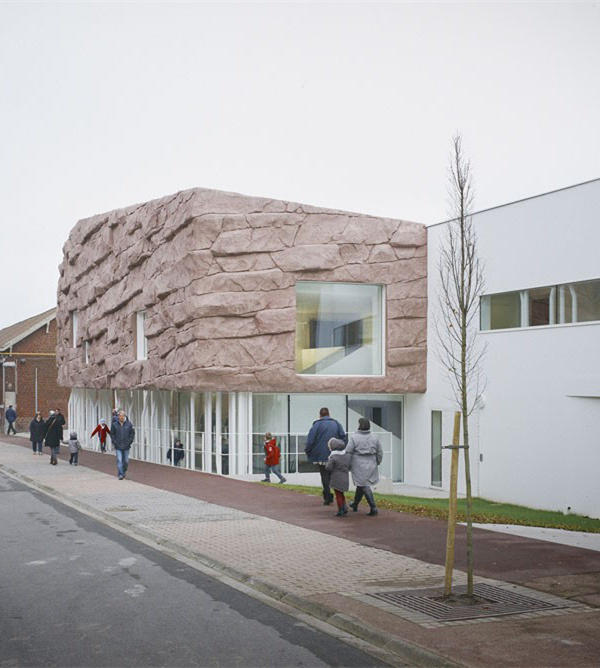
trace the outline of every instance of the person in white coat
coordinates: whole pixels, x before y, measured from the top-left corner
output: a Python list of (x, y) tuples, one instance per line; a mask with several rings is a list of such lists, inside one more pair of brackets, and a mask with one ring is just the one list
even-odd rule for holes
[(364, 495), (371, 509), (367, 516), (376, 516), (378, 512), (371, 487), (379, 482), (378, 466), (381, 462), (383, 457), (382, 447), (378, 437), (370, 431), (370, 422), (367, 418), (361, 417), (358, 423), (358, 430), (349, 439), (345, 452), (352, 455), (350, 467), (352, 476), (356, 489), (354, 500), (349, 505), (355, 513)]

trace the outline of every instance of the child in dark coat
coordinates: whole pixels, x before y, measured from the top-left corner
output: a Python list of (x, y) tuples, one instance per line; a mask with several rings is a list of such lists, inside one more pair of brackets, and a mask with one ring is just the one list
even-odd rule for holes
[(331, 438), (328, 442), (328, 446), (331, 452), (325, 466), (327, 470), (331, 472), (330, 485), (334, 490), (338, 511), (335, 515), (339, 517), (345, 516), (348, 512), (344, 492), (349, 491), (349, 475), (351, 455), (345, 452), (345, 443), (341, 439), (335, 438)]
[(78, 464), (78, 454), (82, 447), (77, 437), (77, 432), (71, 431), (68, 441), (63, 441), (64, 445), (68, 445), (70, 455), (69, 464), (77, 466)]

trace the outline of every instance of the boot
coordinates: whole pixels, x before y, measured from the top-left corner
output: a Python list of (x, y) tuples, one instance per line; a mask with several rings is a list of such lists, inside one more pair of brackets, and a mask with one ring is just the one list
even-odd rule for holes
[(370, 512), (366, 514), (369, 516), (374, 516), (378, 514), (378, 510), (374, 499), (372, 490), (370, 488), (364, 490), (364, 494), (370, 507)]
[(357, 512), (359, 503), (362, 499), (363, 495), (363, 488), (361, 487), (357, 487), (355, 492), (355, 496), (353, 501), (349, 504), (349, 507), (354, 511), (352, 512)]

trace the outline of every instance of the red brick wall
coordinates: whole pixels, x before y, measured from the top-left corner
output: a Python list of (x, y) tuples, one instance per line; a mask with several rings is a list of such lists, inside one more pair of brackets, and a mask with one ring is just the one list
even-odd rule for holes
[[(12, 355), (4, 354), (6, 361), (16, 362), (17, 386), (16, 410), (18, 417), (16, 427), (18, 431), (28, 431), (29, 423), (35, 414), (35, 372), (37, 368), (37, 385), (38, 409), (46, 419), (50, 410), (59, 407), (68, 422), (68, 402), (71, 389), (58, 386), (57, 379), (58, 373), (55, 354), (56, 346), (56, 318), (50, 322), (48, 332), (45, 325), (15, 345), (12, 350)], [(14, 374), (16, 369), (8, 367), (5, 371), (5, 386), (11, 383), (14, 390), (15, 384)]]

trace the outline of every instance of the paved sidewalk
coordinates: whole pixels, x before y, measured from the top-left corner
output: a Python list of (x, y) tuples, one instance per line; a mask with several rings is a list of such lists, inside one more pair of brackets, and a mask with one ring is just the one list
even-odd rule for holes
[[(534, 606), (519, 614), (446, 621), (429, 613), (439, 611), (430, 589), (444, 584), (445, 523), (384, 511), (376, 518), (367, 518), (363, 511), (342, 519), (334, 518), (331, 507), (323, 507), (316, 497), (307, 497), (282, 489), (133, 461), (127, 481), (117, 481), (113, 456), (85, 451), (76, 469), (62, 459), (57, 467), (48, 466), (48, 457), (33, 456), (22, 440), (5, 438), (0, 446), (0, 469), (133, 535), (151, 540), (252, 586), (258, 591), (326, 621), (398, 655), (398, 665), (533, 666), (600, 666), (600, 637), (600, 556), (598, 552), (486, 531), (476, 531), (476, 557), (481, 563), (476, 580), (478, 586)], [(398, 596), (406, 598), (407, 590), (418, 603), (410, 609), (397, 604)], [(465, 574), (456, 570), (454, 580), (457, 587), (465, 582)], [(484, 605), (481, 614), (491, 614)]]

